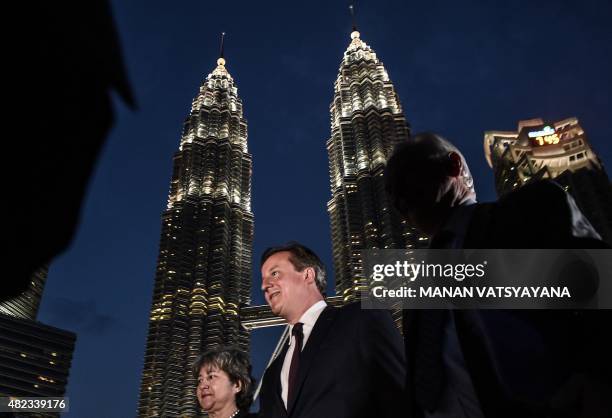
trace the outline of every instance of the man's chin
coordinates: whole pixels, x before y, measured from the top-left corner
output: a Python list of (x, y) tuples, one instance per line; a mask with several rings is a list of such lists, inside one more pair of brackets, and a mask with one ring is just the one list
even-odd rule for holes
[(270, 308), (273, 314), (278, 315), (276, 316), (280, 315), (281, 310), (280, 307), (281, 306), (276, 305), (272, 306), (271, 304), (270, 307)]

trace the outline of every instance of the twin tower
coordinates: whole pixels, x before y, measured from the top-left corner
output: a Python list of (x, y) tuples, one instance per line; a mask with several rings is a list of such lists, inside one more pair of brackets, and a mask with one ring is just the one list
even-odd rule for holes
[[(163, 212), (161, 237), (140, 393), (139, 417), (199, 416), (194, 390), (196, 383), (190, 365), (202, 351), (221, 345), (235, 345), (248, 353), (250, 336), (240, 323), (242, 309), (250, 304), (254, 218), (251, 209), (252, 156), (248, 153), (247, 126), (235, 81), (226, 68), (225, 58), (220, 57), (216, 67), (206, 78), (193, 102), (182, 133), (179, 150), (175, 155), (167, 209)], [(330, 106), (331, 134), (327, 142), (331, 195), (327, 206), (330, 218), (336, 289), (337, 295), (345, 302), (356, 300), (364, 286), (361, 250), (376, 248), (419, 248), (427, 244), (427, 240), (394, 214), (384, 192), (382, 170), (396, 143), (407, 139), (410, 131), (396, 92), (382, 63), (355, 29), (348, 47), (344, 54), (334, 86), (334, 98)]]

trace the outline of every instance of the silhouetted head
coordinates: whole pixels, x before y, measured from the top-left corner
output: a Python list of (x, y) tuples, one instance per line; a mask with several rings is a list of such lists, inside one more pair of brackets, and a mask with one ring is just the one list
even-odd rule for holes
[(453, 207), (460, 204), (468, 199), (476, 197), (472, 177), (464, 157), (454, 145), (435, 133), (426, 132), (415, 135), (408, 140), (397, 145), (385, 168), (385, 187), (388, 195), (394, 206), (405, 219), (429, 236), (433, 235), (448, 217)]

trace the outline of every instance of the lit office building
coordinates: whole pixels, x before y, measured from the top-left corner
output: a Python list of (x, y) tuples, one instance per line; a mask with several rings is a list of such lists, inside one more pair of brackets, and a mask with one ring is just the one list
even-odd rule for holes
[(580, 208), (597, 230), (607, 242), (612, 243), (612, 189), (610, 181), (600, 160), (589, 144), (585, 133), (575, 117), (549, 124), (541, 119), (519, 121), (517, 132), (499, 131), (489, 131), (485, 133), (484, 150), (487, 161), (494, 172), (497, 193), (502, 195), (529, 182), (541, 179), (553, 179), (564, 187), (574, 198)]
[(0, 315), (0, 397), (8, 396), (15, 397), (59, 397), (65, 394), (67, 383), (76, 337), (74, 333), (48, 326), (38, 322), (6, 315)]
[(191, 365), (202, 351), (221, 345), (234, 345), (247, 352), (249, 347), (249, 333), (240, 325), (239, 309), (250, 302), (253, 219), (250, 200), (252, 159), (247, 149), (247, 124), (243, 116), (243, 109), (234, 80), (228, 72), (223, 58), (219, 58), (215, 69), (204, 80), (193, 102), (182, 133), (179, 150), (174, 157), (174, 165), (167, 207), (162, 216), (162, 229), (139, 401), (139, 417), (199, 416), (195, 395), (196, 379), (192, 376)]
[(386, 162), (396, 144), (408, 139), (410, 131), (394, 87), (382, 63), (371, 48), (363, 40), (354, 26), (349, 45), (342, 60), (334, 87), (334, 98), (330, 106), (331, 120), (331, 136), (327, 143), (332, 198), (327, 204), (330, 217), (336, 288), (336, 293), (348, 302), (359, 299), (360, 292), (367, 289), (363, 271), (361, 251), (365, 249), (404, 248), (419, 248), (427, 245), (427, 239), (405, 223), (393, 209), (385, 194), (383, 172)]
[[(42, 267), (34, 273), (27, 289), (19, 296), (0, 302), (0, 397), (63, 397), (66, 390), (76, 338), (74, 333), (43, 324), (36, 320), (47, 275), (47, 267)], [(55, 417), (58, 413), (42, 412), (40, 413), (26, 413), (22, 416)]]

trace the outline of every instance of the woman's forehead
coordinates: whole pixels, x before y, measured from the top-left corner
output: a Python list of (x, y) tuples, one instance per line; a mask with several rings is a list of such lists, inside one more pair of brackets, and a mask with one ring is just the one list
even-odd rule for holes
[(200, 370), (200, 373), (204, 372), (205, 373), (209, 373), (216, 372), (220, 371), (220, 368), (214, 363), (206, 363), (204, 364), (203, 364)]

